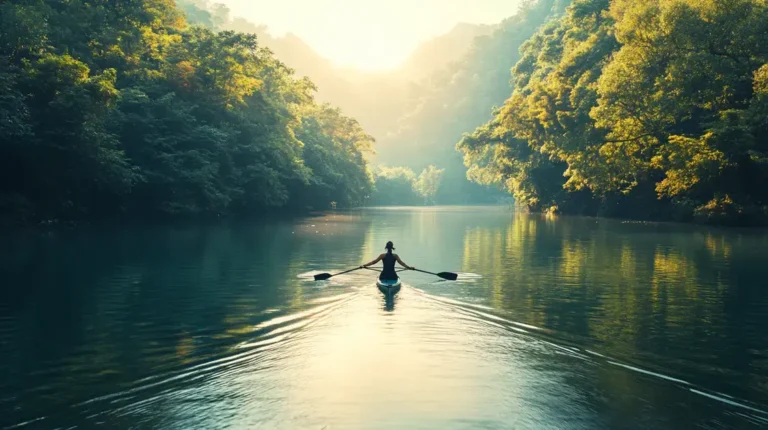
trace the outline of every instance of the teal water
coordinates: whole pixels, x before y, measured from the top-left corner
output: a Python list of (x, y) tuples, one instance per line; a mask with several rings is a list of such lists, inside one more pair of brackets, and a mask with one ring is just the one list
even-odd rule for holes
[[(424, 428), (429, 429), (768, 428), (768, 259), (768, 232), (520, 214), (501, 207), (369, 209), (296, 219), (206, 226), (93, 228), (5, 237), (0, 262), (0, 428), (189, 428), (344, 429)], [(374, 258), (391, 239), (405, 262), (426, 270), (459, 272), (457, 283), (406, 271), (402, 290), (389, 302), (374, 285), (375, 273), (361, 270), (323, 282), (311, 281), (312, 273), (343, 270)]]

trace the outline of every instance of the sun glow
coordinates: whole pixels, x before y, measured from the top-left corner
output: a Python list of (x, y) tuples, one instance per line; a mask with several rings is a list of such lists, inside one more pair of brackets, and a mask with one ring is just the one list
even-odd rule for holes
[(232, 15), (245, 18), (255, 23), (267, 25), (275, 36), (292, 33), (298, 36), (319, 53), (341, 67), (350, 67), (370, 71), (380, 71), (396, 68), (424, 41), (447, 32), (458, 23), (495, 24), (516, 13), (520, 0), (391, 0), (386, 2), (370, 0), (285, 0), (277, 1), (255, 0), (213, 0), (225, 4), (232, 9)]

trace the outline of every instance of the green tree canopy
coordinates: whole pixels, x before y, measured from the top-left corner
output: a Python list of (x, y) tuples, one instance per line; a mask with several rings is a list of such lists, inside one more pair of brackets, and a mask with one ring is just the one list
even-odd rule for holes
[(761, 86), (768, 53), (768, 4), (759, 0), (698, 1), (688, 0), (658, 0), (640, 3), (627, 0), (576, 0), (564, 17), (543, 27), (522, 47), (522, 57), (513, 70), (515, 90), (493, 120), (460, 142), (472, 178), (480, 182), (504, 184), (520, 202), (532, 208), (595, 212), (636, 217), (727, 217), (746, 220), (765, 213), (768, 196), (757, 184), (765, 180), (765, 125)]
[[(332, 201), (343, 206), (360, 204), (371, 193), (373, 183), (363, 154), (372, 150), (373, 139), (354, 121), (332, 107), (314, 103), (314, 84), (298, 77), (258, 43), (255, 35), (188, 25), (172, 0), (86, 1), (21, 0), (0, 3), (0, 171), (0, 208), (30, 221), (55, 218), (84, 218), (125, 213), (147, 216), (254, 213), (281, 208), (327, 207)], [(208, 17), (212, 28), (223, 18), (215, 13)], [(196, 19), (205, 21), (207, 14), (199, 8)], [(190, 4), (184, 4), (186, 14), (194, 10)]]

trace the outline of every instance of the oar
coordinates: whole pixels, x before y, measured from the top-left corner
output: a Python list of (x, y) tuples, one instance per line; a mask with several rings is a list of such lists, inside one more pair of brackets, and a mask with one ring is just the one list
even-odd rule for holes
[(336, 276), (358, 270), (362, 269), (364, 267), (360, 267), (354, 268), (346, 271), (334, 274), (327, 273), (323, 273), (315, 275), (314, 276), (314, 280), (317, 281), (322, 280), (326, 280), (334, 276)]
[(434, 273), (418, 269), (412, 269), (419, 272), (420, 272), (437, 276), (443, 279), (448, 280), (454, 281), (457, 280), (458, 275), (456, 273), (446, 272)]

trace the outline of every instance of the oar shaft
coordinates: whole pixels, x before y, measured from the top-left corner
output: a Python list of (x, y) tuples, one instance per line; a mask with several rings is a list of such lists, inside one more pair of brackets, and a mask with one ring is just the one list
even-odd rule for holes
[(315, 281), (322, 280), (326, 280), (331, 278), (332, 277), (340, 275), (351, 272), (353, 271), (362, 269), (364, 267), (358, 267), (334, 274), (324, 273), (318, 274), (314, 276)]
[(418, 269), (413, 269), (416, 270), (416, 271), (436, 276), (446, 280), (455, 281), (458, 277), (458, 275), (454, 273), (450, 272), (446, 272), (434, 273)]
[(434, 273), (418, 269), (413, 269), (413, 270), (427, 274), (429, 274), (437, 276), (439, 276), (435, 273)]
[(363, 267), (358, 267), (356, 268), (351, 269), (341, 272), (337, 273), (331, 276), (335, 276), (351, 272), (357, 270), (359, 270)]

